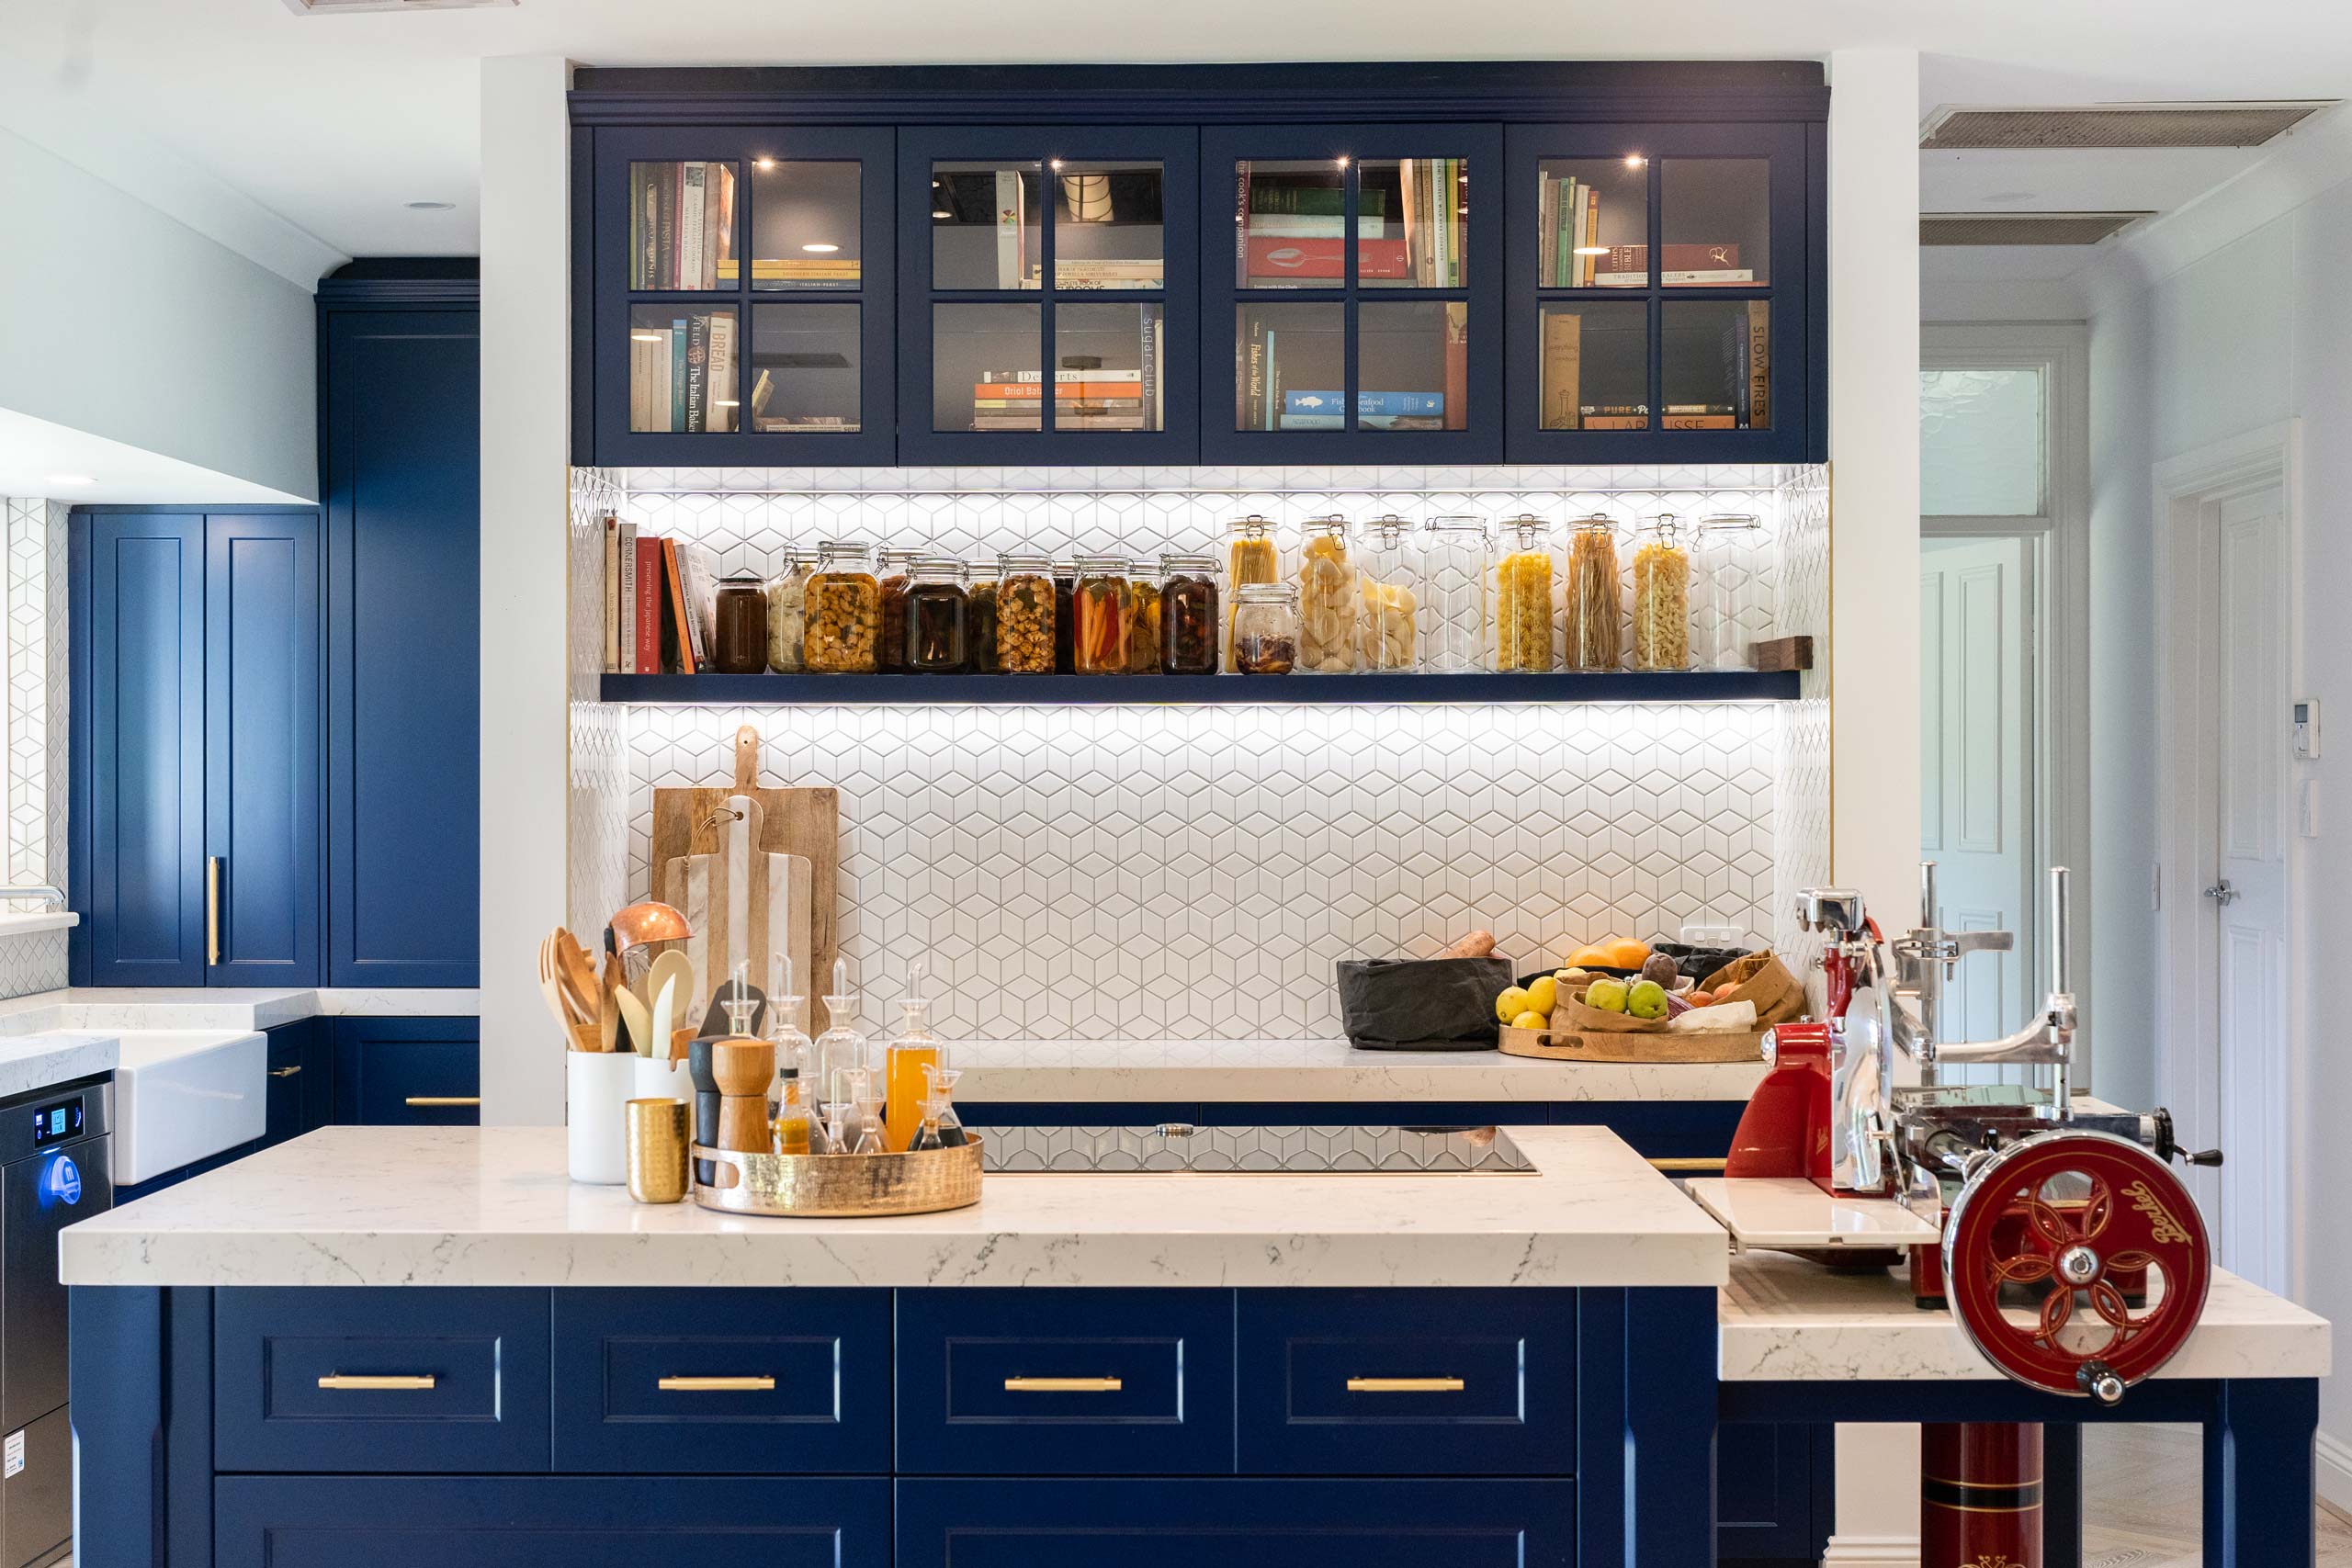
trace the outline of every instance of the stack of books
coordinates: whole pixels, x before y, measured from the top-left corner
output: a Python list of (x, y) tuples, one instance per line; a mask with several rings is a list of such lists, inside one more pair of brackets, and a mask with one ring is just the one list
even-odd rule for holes
[[(1747, 285), (1755, 281), (1753, 269), (1740, 267), (1737, 244), (1668, 243), (1663, 247), (1663, 286)], [(1598, 265), (1588, 282), (1596, 287), (1645, 287), (1648, 282), (1648, 248), (1646, 243), (1610, 247), (1605, 256), (1587, 257)]]
[(1055, 271), (1057, 288), (1063, 290), (1156, 289), (1164, 287), (1165, 265), (1160, 259), (1100, 259), (1057, 257)]
[[(842, 258), (837, 255), (814, 255), (799, 258), (766, 259), (755, 258), (752, 263), (752, 286), (756, 288), (858, 288), (862, 283), (862, 264), (857, 258)], [(719, 284), (731, 287), (739, 281), (739, 263), (731, 256), (718, 262), (716, 276)]]
[(633, 432), (729, 432), (737, 427), (738, 336), (736, 313), (731, 310), (691, 310), (682, 306), (667, 324), (646, 324), (642, 313), (630, 330), (630, 427)]
[(1545, 178), (1542, 184), (1539, 207), (1540, 278), (1544, 287), (1588, 287), (1596, 286), (1600, 224), (1599, 193), (1597, 187), (1571, 176)]
[[(1459, 288), (1463, 286), (1463, 243), (1466, 219), (1464, 161), (1454, 157), (1399, 161), (1406, 274), (1417, 288)], [(1364, 253), (1369, 247), (1399, 243), (1368, 238), (1359, 243), (1359, 277), (1385, 276), (1371, 271)], [(1360, 216), (1359, 230), (1369, 233), (1373, 226)]]
[(713, 288), (718, 287), (723, 265), (732, 279), (735, 225), (735, 175), (729, 162), (689, 162), (674, 163), (632, 163), (629, 167), (631, 241), (631, 288), (643, 290)]
[(639, 525), (608, 513), (604, 519), (604, 668), (608, 673), (696, 673), (707, 665), (715, 634), (717, 561), (707, 548), (684, 541), (639, 533)]
[[(1337, 288), (1343, 282), (1346, 233), (1343, 188), (1328, 175), (1311, 171), (1256, 172), (1246, 163), (1236, 171), (1237, 268), (1242, 288)], [(1370, 240), (1359, 246), (1359, 276), (1403, 279), (1409, 276), (1405, 241)], [(1375, 187), (1360, 192), (1359, 227), (1375, 231), (1385, 218), (1387, 191)]]
[[(1247, 430), (1335, 430), (1346, 428), (1344, 397), (1327, 384), (1340, 356), (1335, 333), (1283, 331), (1267, 310), (1251, 309), (1236, 338), (1237, 428)], [(1360, 389), (1356, 407), (1357, 429), (1459, 430), (1467, 428), (1467, 302), (1443, 301), (1442, 386), (1395, 389)], [(1289, 384), (1291, 366), (1284, 358), (1285, 344), (1308, 380), (1304, 389)]]
[[(1151, 428), (1141, 370), (1088, 368), (1054, 371), (1056, 429), (1064, 431), (1080, 430), (1140, 431)], [(1041, 429), (1043, 384), (1040, 371), (989, 371), (974, 388), (972, 430), (1034, 431)]]

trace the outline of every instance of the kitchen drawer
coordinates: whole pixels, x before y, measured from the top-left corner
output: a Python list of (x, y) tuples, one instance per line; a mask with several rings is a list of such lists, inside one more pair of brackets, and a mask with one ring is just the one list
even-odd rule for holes
[[(215, 1460), (219, 1470), (386, 1472), (545, 1472), (549, 1464), (549, 1296), (544, 1289), (223, 1288), (215, 1292)], [(368, 1379), (397, 1380), (370, 1387)]]
[(890, 1568), (890, 1483), (887, 1481), (748, 1479), (315, 1477), (224, 1476), (214, 1483), (214, 1568), (645, 1568), (650, 1562), (685, 1568)]
[(553, 1462), (559, 1472), (887, 1472), (890, 1468), (891, 1297), (887, 1290), (773, 1289), (563, 1289), (554, 1292)]
[(334, 1019), (334, 1121), (339, 1124), (380, 1125), (475, 1125), (480, 1122), (479, 1019), (459, 1017), (370, 1019), (345, 1017)]
[(899, 1483), (896, 1568), (1572, 1568), (1577, 1562), (1575, 1483), (1520, 1480), (1139, 1480), (1111, 1485), (1079, 1480), (919, 1480)]
[(1575, 1470), (1577, 1309), (1574, 1291), (1511, 1288), (1431, 1290), (1252, 1290), (1239, 1292), (1237, 1317), (1237, 1454), (1242, 1473), (1562, 1475)]
[(926, 1289), (898, 1293), (898, 1470), (903, 1473), (1042, 1474), (1229, 1473), (1233, 1470), (1232, 1292), (1221, 1290)]

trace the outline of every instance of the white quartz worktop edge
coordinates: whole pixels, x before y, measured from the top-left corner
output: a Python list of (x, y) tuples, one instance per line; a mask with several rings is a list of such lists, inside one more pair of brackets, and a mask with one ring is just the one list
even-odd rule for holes
[(313, 1017), (480, 1016), (479, 989), (334, 987), (289, 989), (171, 987), (75, 987), (31, 994), (0, 1002), (0, 1034), (37, 1032), (46, 1029), (266, 1029)]
[(119, 1046), (112, 1035), (62, 1032), (23, 1038), (0, 1036), (0, 1099), (48, 1089), (62, 1084), (110, 1072), (119, 1064)]

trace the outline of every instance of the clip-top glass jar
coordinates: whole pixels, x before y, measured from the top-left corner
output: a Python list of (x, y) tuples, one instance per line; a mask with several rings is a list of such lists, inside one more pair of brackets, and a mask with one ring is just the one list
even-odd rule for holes
[(905, 657), (906, 638), (905, 617), (907, 593), (911, 582), (911, 568), (922, 553), (911, 549), (884, 547), (876, 553), (880, 614), (877, 668), (884, 671), (902, 671), (906, 667)]
[(1073, 587), (1073, 670), (1079, 674), (1123, 674), (1127, 669), (1127, 628), (1131, 606), (1126, 563), (1122, 558), (1083, 557), (1077, 563), (1077, 578)]
[(928, 557), (916, 559), (908, 569), (910, 581), (905, 594), (903, 662), (908, 672), (947, 672), (967, 670), (968, 600), (964, 584), (965, 571), (961, 562), (952, 558)]
[(1418, 597), (1412, 585), (1416, 575), (1412, 527), (1404, 518), (1391, 514), (1369, 521), (1361, 527), (1357, 552), (1361, 603), (1355, 628), (1358, 667), (1374, 671), (1404, 671), (1416, 667)]
[(1227, 549), (1227, 585), (1229, 600), (1224, 639), (1227, 669), (1238, 669), (1230, 654), (1232, 617), (1238, 613), (1239, 590), (1248, 585), (1277, 583), (1283, 577), (1272, 520), (1254, 513), (1229, 521), (1226, 525)]
[(996, 592), (996, 647), (998, 669), (1007, 674), (1050, 674), (1055, 671), (1057, 636), (1057, 590), (1052, 561), (1043, 554), (1009, 553), (999, 558), (999, 578)]
[(820, 544), (817, 570), (808, 577), (804, 590), (805, 615), (804, 660), (808, 671), (823, 673), (862, 673), (874, 671), (880, 628), (879, 585), (869, 569), (866, 547), (852, 541), (824, 541)]
[(967, 668), (979, 673), (1000, 673), (996, 644), (998, 568), (994, 563), (976, 562), (967, 573), (967, 601), (966, 630)]
[(1216, 559), (1213, 556), (1170, 554), (1160, 557), (1162, 581), (1159, 592), (1161, 670), (1168, 674), (1208, 675), (1217, 672), (1220, 619)]
[(1130, 674), (1160, 674), (1162, 609), (1157, 575), (1147, 561), (1139, 558), (1128, 562), (1129, 606), (1126, 671)]
[(792, 673), (804, 669), (805, 592), (811, 563), (796, 550), (786, 550), (779, 570), (766, 584), (768, 609), (768, 666), (775, 671)]
[(1565, 664), (1570, 670), (1591, 671), (1617, 670), (1621, 665), (1623, 633), (1623, 591), (1618, 561), (1617, 524), (1607, 516), (1597, 513), (1572, 524), (1565, 593)]
[(1234, 666), (1243, 675), (1279, 675), (1291, 673), (1295, 667), (1298, 638), (1297, 592), (1293, 584), (1278, 583), (1253, 583), (1236, 591), (1232, 628)]
[(1739, 585), (1751, 579), (1754, 553), (1762, 540), (1762, 521), (1753, 514), (1720, 514), (1699, 521), (1692, 560), (1692, 655), (1698, 667), (1713, 670), (1747, 669), (1750, 663), (1747, 635), (1739, 626), (1734, 600)]
[(1331, 516), (1309, 520), (1305, 525), (1297, 575), (1300, 596), (1299, 668), (1312, 672), (1347, 672), (1356, 665), (1357, 578), (1349, 523), (1342, 517)]
[(1690, 529), (1669, 513), (1654, 518), (1638, 531), (1633, 566), (1633, 626), (1632, 668), (1642, 671), (1677, 671), (1690, 668)]
[(1489, 529), (1482, 518), (1465, 515), (1442, 515), (1429, 519), (1421, 527), (1421, 590), (1418, 629), (1424, 668), (1434, 671), (1464, 672), (1484, 669), (1487, 618)]
[(1503, 521), (1498, 526), (1496, 553), (1495, 649), (1497, 670), (1514, 671), (1544, 671), (1554, 668), (1553, 605), (1555, 568), (1552, 548), (1552, 525), (1540, 517), (1525, 514)]
[(743, 572), (729, 576), (718, 587), (713, 606), (710, 664), (714, 671), (724, 674), (758, 674), (766, 671), (768, 660), (767, 600), (764, 582), (754, 573)]

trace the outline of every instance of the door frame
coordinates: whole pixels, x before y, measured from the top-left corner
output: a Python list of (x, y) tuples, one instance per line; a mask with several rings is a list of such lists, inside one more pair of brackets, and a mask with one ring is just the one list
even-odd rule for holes
[[(2291, 418), (2165, 459), (2152, 468), (2156, 590), (2154, 626), (2177, 629), (2157, 637), (2158, 692), (2188, 691), (2218, 660), (2218, 626), (2200, 612), (2211, 574), (2200, 570), (2207, 529), (2223, 501), (2258, 489), (2280, 489), (2287, 538), (2276, 590), (2287, 612), (2285, 677), (2290, 697), (2305, 689), (2301, 582), (2304, 551), (2304, 487), (2301, 420)], [(2199, 891), (2219, 811), (2218, 785), (2197, 753), (2203, 731), (2192, 714), (2161, 699), (2157, 705), (2156, 926), (2157, 937), (2156, 1083), (2165, 1103), (2193, 1107), (2199, 1129), (2218, 1126), (2219, 1043), (2198, 1029), (2200, 976), (2211, 968), (2219, 933), (2218, 912)], [(2287, 1256), (2278, 1272), (2295, 1299), (2304, 1294), (2309, 1087), (2306, 923), (2307, 842), (2291, 826), (2284, 832), (2287, 931), (2286, 1039), (2290, 1103), (2273, 1107), (2274, 1129), (2287, 1155)], [(2288, 824), (2301, 775), (2292, 767), (2280, 771), (2279, 821)], [(2188, 1183), (2204, 1204), (2217, 1197), (2217, 1177), (2193, 1168)]]

